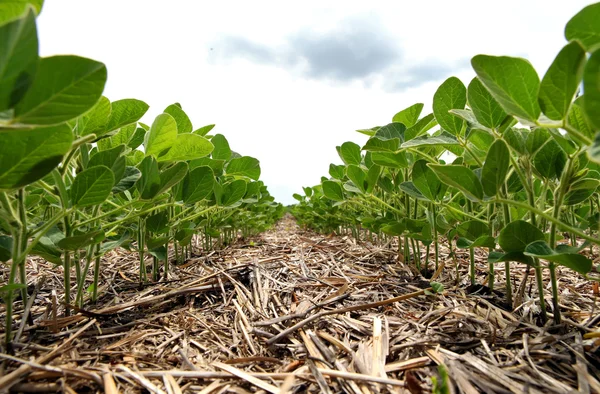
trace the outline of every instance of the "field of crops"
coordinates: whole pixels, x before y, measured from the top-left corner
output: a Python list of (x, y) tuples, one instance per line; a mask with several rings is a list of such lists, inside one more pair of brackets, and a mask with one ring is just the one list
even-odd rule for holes
[(330, 164), (328, 176), (294, 196), (298, 203), (288, 208), (276, 202), (261, 179), (260, 160), (231, 150), (237, 146), (211, 125), (196, 127), (178, 102), (158, 112), (150, 124), (141, 123), (150, 106), (137, 98), (112, 101), (103, 96), (108, 71), (103, 63), (71, 54), (40, 58), (36, 19), (42, 0), (0, 2), (0, 339), (0, 392), (150, 392), (154, 393), (295, 392), (526, 393), (600, 393), (600, 315), (598, 311), (600, 234), (600, 2), (584, 8), (565, 25), (566, 43), (542, 78), (525, 58), (477, 55), (470, 60), (476, 77), (466, 85), (454, 76), (442, 82), (432, 99), (433, 113), (423, 114), (424, 104), (417, 103), (395, 114), (390, 123), (357, 131), (368, 136), (365, 146), (346, 141), (336, 148), (343, 165)]

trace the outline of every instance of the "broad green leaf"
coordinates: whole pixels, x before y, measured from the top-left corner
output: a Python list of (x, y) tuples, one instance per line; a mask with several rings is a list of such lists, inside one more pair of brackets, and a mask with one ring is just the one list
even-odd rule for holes
[(250, 178), (254, 180), (258, 180), (261, 172), (259, 160), (252, 157), (247, 156), (243, 156), (238, 158), (232, 159), (229, 163), (226, 168), (226, 174), (234, 176), (244, 176)]
[(546, 179), (559, 178), (566, 163), (567, 158), (565, 152), (563, 151), (555, 140), (551, 139), (546, 142), (536, 153), (533, 160), (533, 164), (536, 170)]
[(485, 87), (508, 114), (533, 122), (537, 121), (541, 112), (537, 98), (540, 84), (538, 75), (532, 65), (526, 59), (503, 56), (499, 57), (484, 55), (477, 55), (472, 59), (471, 63), (478, 77)]
[(106, 81), (107, 73), (105, 65), (97, 61), (75, 56), (54, 56), (40, 59), (35, 77), (32, 84), (14, 110), (14, 117), (13, 122), (34, 125), (48, 125), (61, 123), (78, 117), (92, 108), (100, 98)]
[(167, 107), (163, 112), (169, 114), (176, 120), (178, 133), (191, 133), (193, 129), (193, 126), (189, 118), (180, 106), (176, 104), (172, 104)]
[(40, 237), (39, 242), (34, 245), (31, 251), (32, 256), (33, 255), (39, 256), (56, 265), (62, 265), (61, 255), (62, 251), (57, 245), (59, 241), (66, 237), (57, 226), (53, 226), (50, 230)]
[(13, 241), (12, 237), (4, 235), (0, 235), (0, 262), (6, 262), (12, 258), (12, 255)]
[(367, 177), (366, 181), (367, 183), (367, 187), (366, 191), (370, 194), (373, 190), (373, 189), (377, 184), (378, 180), (381, 175), (382, 171), (383, 170), (381, 166), (377, 165), (372, 165), (369, 169), (367, 173)]
[(479, 179), (472, 170), (461, 165), (440, 165), (428, 164), (429, 166), (442, 182), (448, 185), (459, 189), (466, 197), (472, 201), (481, 201), (484, 195), (483, 191), (483, 187)]
[(166, 154), (158, 157), (158, 162), (169, 161), (184, 161), (191, 160), (208, 156), (212, 152), (214, 147), (212, 143), (207, 139), (198, 135), (189, 133), (185, 134), (181, 134), (177, 135), (171, 147)]
[(583, 88), (585, 93), (583, 101), (583, 107), (590, 122), (596, 130), (600, 130), (600, 48), (590, 55), (585, 67), (583, 81)]
[(88, 163), (88, 168), (96, 166), (105, 166), (109, 168), (113, 173), (116, 182), (118, 182), (122, 177), (125, 171), (126, 164), (126, 160), (124, 156), (122, 156), (125, 150), (125, 145), (120, 145), (115, 148), (99, 152), (93, 155), (90, 159)]
[(95, 134), (98, 136), (103, 135), (106, 129), (106, 126), (110, 118), (111, 112), (111, 104), (107, 97), (102, 96), (100, 99), (92, 109), (77, 120), (77, 134), (80, 136), (85, 136), (91, 134)]
[(137, 166), (141, 163), (145, 156), (143, 152), (139, 150), (135, 150), (131, 152), (126, 156), (126, 162), (127, 166), (132, 166), (136, 167)]
[(132, 188), (141, 177), (141, 173), (136, 167), (130, 166), (126, 166), (123, 174), (121, 178), (112, 189), (111, 192), (117, 194), (123, 192)]
[(412, 167), (412, 182), (422, 195), (431, 201), (437, 201), (443, 197), (447, 189), (446, 185), (438, 177), (431, 168), (427, 166), (427, 161), (423, 160), (417, 160)]
[(496, 245), (494, 237), (486, 235), (482, 235), (474, 240), (470, 240), (466, 238), (462, 237), (458, 238), (456, 245), (459, 248), (465, 249), (470, 248), (489, 248), (493, 249)]
[(396, 168), (407, 168), (409, 164), (406, 157), (406, 152), (400, 152), (393, 153), (389, 152), (373, 152), (371, 156), (373, 162), (378, 165), (387, 167)]
[(4, 24), (15, 19), (22, 18), (25, 12), (31, 7), (35, 13), (34, 16), (40, 13), (43, 5), (43, 0), (2, 0), (0, 3), (0, 25)]
[(506, 113), (481, 82), (476, 76), (468, 86), (468, 102), (478, 122), (491, 129), (497, 129), (502, 123), (506, 116)]
[(369, 139), (362, 149), (372, 152), (397, 152), (399, 149), (401, 141), (399, 138), (387, 139), (382, 139), (375, 136)]
[(404, 139), (404, 133), (406, 129), (405, 125), (401, 123), (391, 123), (386, 125), (379, 128), (375, 134), (375, 137), (385, 141), (389, 140), (398, 139), (401, 143)]
[(115, 182), (114, 176), (111, 170), (105, 166), (95, 166), (87, 169), (79, 173), (75, 178), (71, 187), (71, 197), (73, 205), (80, 207), (92, 206), (103, 203), (109, 195)]
[(429, 130), (436, 126), (438, 124), (435, 118), (433, 113), (431, 113), (422, 118), (414, 125), (406, 129), (404, 133), (404, 141), (407, 141), (424, 134)]
[(590, 178), (584, 178), (576, 181), (569, 186), (569, 190), (565, 195), (563, 203), (566, 205), (575, 205), (587, 200), (597, 189), (600, 184), (600, 182), (598, 179)]
[(424, 103), (417, 103), (395, 114), (392, 120), (394, 122), (401, 123), (408, 127), (412, 127), (418, 120), (421, 112), (424, 106)]
[(554, 140), (567, 155), (571, 155), (577, 152), (578, 148), (573, 141), (568, 138), (560, 133), (558, 129), (550, 128), (548, 130)]
[(409, 181), (405, 182), (404, 182), (399, 185), (399, 189), (410, 196), (414, 198), (425, 201), (429, 201), (416, 187), (413, 182)]
[[(588, 152), (588, 156), (590, 160), (596, 163), (600, 164), (600, 132), (598, 132), (595, 137), (591, 146), (589, 147)], [(1, 189), (1, 185), (0, 183), (0, 187)]]
[(32, 83), (35, 75), (38, 63), (38, 42), (34, 11), (30, 8), (25, 16), (10, 23), (0, 26), (0, 112), (12, 108), (18, 103)]
[(506, 130), (503, 136), (508, 145), (518, 153), (523, 155), (527, 153), (527, 146), (526, 142), (529, 137), (523, 133), (521, 129), (510, 128)]
[(384, 226), (380, 229), (386, 234), (392, 236), (399, 236), (403, 235), (406, 230), (406, 226), (404, 221), (399, 221), (401, 222), (395, 222)]
[(322, 185), (324, 196), (329, 199), (336, 201), (344, 201), (344, 193), (342, 188), (340, 184), (336, 182), (332, 181), (322, 181)]
[(141, 176), (139, 180), (135, 185), (140, 193), (141, 199), (146, 200), (154, 198), (159, 192), (161, 185), (161, 180), (157, 162), (153, 156), (146, 156), (137, 167), (141, 171)]
[(463, 83), (456, 77), (450, 77), (438, 88), (433, 98), (433, 112), (438, 123), (443, 129), (454, 135), (460, 135), (465, 122), (450, 114), (449, 111), (453, 109), (464, 109), (467, 101), (467, 90)]
[(223, 172), (224, 167), (225, 163), (225, 160), (218, 160), (212, 159), (208, 157), (203, 157), (205, 158), (195, 159), (190, 161), (189, 164), (190, 170), (194, 169), (201, 166), (208, 166), (212, 169), (216, 176), (220, 176)]
[(73, 139), (73, 135), (69, 127), (65, 125), (31, 129), (0, 129), (0, 190), (7, 190), (16, 189), (37, 181), (51, 172), (61, 161), (64, 155), (70, 150)]
[(521, 252), (511, 252), (507, 253), (491, 251), (488, 257), (488, 262), (494, 263), (499, 262), (520, 262), (526, 264), (530, 266), (535, 266), (533, 258), (529, 256), (527, 256)]
[(343, 180), (345, 176), (345, 167), (344, 165), (340, 165), (330, 164), (329, 168), (329, 172), (330, 176), (334, 178), (339, 180)]
[(152, 155), (157, 158), (164, 152), (170, 149), (178, 136), (176, 123), (174, 119), (171, 115), (163, 113), (156, 117), (151, 127), (149, 132), (146, 136), (147, 138), (144, 144), (145, 146), (145, 155), (148, 156)]
[(173, 165), (160, 173), (160, 188), (157, 193), (154, 197), (161, 194), (165, 192), (180, 182), (186, 175), (188, 171), (188, 167), (187, 163), (183, 162), (178, 162)]
[(145, 102), (135, 99), (121, 99), (111, 103), (111, 116), (105, 128), (105, 133), (107, 133), (132, 124), (137, 122), (147, 111), (149, 107)]
[(551, 136), (547, 128), (537, 128), (527, 134), (526, 143), (526, 147), (529, 154), (533, 156), (549, 141), (551, 140)]
[(489, 148), (489, 150), (482, 168), (481, 181), (485, 194), (489, 196), (495, 196), (505, 182), (509, 167), (510, 161), (510, 154), (506, 143), (502, 140), (496, 140)]
[(351, 164), (360, 165), (362, 160), (361, 154), (361, 150), (360, 146), (352, 142), (344, 142), (340, 147), (339, 154), (344, 163), (347, 165)]
[(498, 243), (503, 250), (508, 253), (513, 252), (524, 252), (529, 244), (535, 241), (544, 241), (544, 235), (541, 230), (526, 221), (521, 220), (517, 220), (510, 223), (502, 229), (498, 237)]
[(461, 145), (450, 133), (444, 133), (438, 136), (431, 136), (427, 135), (415, 138), (406, 142), (401, 145), (401, 148), (410, 148), (424, 146), (428, 145), (435, 146)]
[(203, 136), (207, 135), (215, 126), (215, 124), (211, 124), (211, 125), (204, 126), (194, 131), (193, 132), (193, 133), (198, 135)]
[(239, 179), (241, 180), (235, 180), (231, 182), (224, 185), (222, 201), (223, 206), (231, 206), (237, 203), (242, 199), (246, 192), (247, 185), (246, 181)]
[(211, 155), (213, 159), (222, 160), (229, 160), (232, 153), (228, 142), (226, 138), (221, 134), (217, 134), (212, 137), (210, 141), (214, 145), (214, 149)]
[(476, 118), (474, 112), (469, 109), (453, 109), (449, 111), (449, 113), (467, 122), (470, 129), (483, 130), (487, 132), (491, 132), (491, 129), (486, 126), (482, 125)]
[(63, 238), (57, 242), (57, 246), (64, 250), (72, 251), (76, 251), (85, 247), (91, 245), (97, 244), (103, 241), (106, 237), (104, 231), (99, 230), (97, 231), (93, 231), (78, 235)]
[(491, 230), (488, 225), (477, 220), (470, 220), (460, 223), (456, 228), (457, 232), (460, 236), (465, 238), (470, 241), (476, 241), (479, 237), (491, 235)]
[(202, 166), (189, 171), (189, 172), (184, 179), (182, 185), (182, 198), (184, 203), (188, 204), (192, 204), (207, 198), (212, 193), (215, 180), (213, 170), (207, 166)]
[(364, 170), (358, 166), (353, 164), (347, 166), (346, 171), (347, 176), (362, 193), (366, 192), (368, 186), (366, 182), (366, 174)]
[[(147, 217), (145, 221), (146, 226), (146, 230), (156, 234), (165, 233), (163, 232), (168, 231), (169, 218), (166, 211), (164, 210), (154, 214)], [(148, 248), (152, 248), (149, 245)]]
[(574, 271), (584, 275), (590, 272), (592, 267), (592, 261), (582, 255), (574, 253), (559, 253), (551, 248), (542, 240), (537, 240), (527, 245), (524, 254), (529, 256), (536, 257), (540, 259), (559, 264), (569, 268)]
[[(594, 133), (591, 125), (584, 113), (584, 109), (580, 106), (584, 102), (577, 99), (571, 106), (568, 114), (567, 121), (570, 126), (574, 128), (580, 133), (589, 138), (592, 139), (594, 138)], [(576, 136), (569, 132), (569, 136), (577, 141)], [(581, 141), (578, 142), (582, 145), (586, 145)], [(581, 96), (580, 99), (585, 97)]]
[(572, 41), (575, 40), (582, 44), (586, 51), (591, 52), (600, 47), (600, 27), (598, 23), (600, 19), (600, 3), (596, 3), (587, 6), (569, 20), (565, 28), (565, 36), (568, 41)]
[(553, 120), (561, 120), (566, 117), (574, 96), (581, 82), (586, 58), (586, 53), (577, 42), (571, 42), (560, 51), (541, 81), (540, 88), (538, 96), (539, 104), (543, 113), (549, 118)]

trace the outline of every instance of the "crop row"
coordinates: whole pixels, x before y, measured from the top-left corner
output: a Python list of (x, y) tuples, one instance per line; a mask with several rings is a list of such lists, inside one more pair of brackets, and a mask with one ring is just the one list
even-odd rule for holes
[[(205, 249), (231, 241), (239, 235), (247, 236), (265, 230), (283, 214), (283, 207), (276, 203), (259, 177), (261, 172), (258, 159), (233, 152), (222, 134), (209, 135), (214, 124), (195, 129), (180, 104), (169, 105), (149, 126), (140, 122), (149, 106), (141, 100), (127, 99), (111, 102), (102, 95), (107, 76), (105, 64), (77, 56), (39, 57), (36, 18), (42, 2), (13, 1), (0, 6), (0, 145), (0, 261), (10, 265), (8, 282), (0, 287), (0, 295), (6, 305), (5, 343), (10, 343), (13, 320), (13, 304), (19, 297), (24, 306), (28, 296), (26, 267), (27, 255), (37, 255), (63, 268), (65, 314), (69, 315), (70, 305), (82, 306), (85, 300), (96, 301), (98, 297), (102, 257), (117, 247), (125, 247), (139, 254), (139, 282), (147, 281), (150, 274), (155, 282), (169, 275), (169, 244), (174, 248), (177, 261), (190, 254), (193, 241), (201, 242)], [(152, 267), (146, 267), (147, 258)]]
[[(542, 320), (547, 319), (544, 291), (543, 270), (550, 270), (553, 320), (560, 324), (560, 312), (557, 266), (563, 266), (595, 280), (592, 261), (580, 252), (588, 246), (598, 245), (600, 201), (598, 190), (600, 180), (600, 2), (584, 8), (569, 21), (565, 29), (566, 45), (562, 48), (541, 80), (532, 65), (524, 58), (478, 55), (470, 61), (477, 76), (466, 86), (456, 77), (447, 78), (433, 96), (433, 113), (422, 116), (423, 104), (418, 103), (395, 114), (390, 124), (357, 131), (370, 137), (362, 147), (352, 142), (345, 142), (336, 148), (344, 165), (330, 164), (329, 177), (322, 177), (320, 185), (304, 188), (304, 195), (293, 195), (300, 202), (293, 207), (294, 216), (304, 225), (325, 232), (349, 229), (358, 237), (367, 229), (367, 237), (398, 237), (400, 251), (407, 264), (412, 260), (418, 270), (427, 273), (429, 249), (433, 246), (437, 271), (440, 239), (446, 237), (453, 257), (457, 247), (470, 251), (470, 283), (476, 285), (475, 248), (487, 251), (489, 265), (487, 284), (494, 291), (496, 263), (503, 263), (506, 271), (505, 295), (508, 303), (513, 304), (510, 264), (523, 263), (535, 269)], [(425, 261), (421, 261), (421, 247), (427, 250)]]

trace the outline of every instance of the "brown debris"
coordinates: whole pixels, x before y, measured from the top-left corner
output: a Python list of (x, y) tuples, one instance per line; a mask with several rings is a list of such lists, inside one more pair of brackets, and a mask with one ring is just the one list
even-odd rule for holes
[[(467, 293), (468, 254), (458, 251), (459, 278), (448, 248), (441, 244), (440, 268), (433, 275), (446, 286), (443, 294), (432, 294), (424, 278), (415, 276), (414, 269), (398, 262), (396, 244), (376, 245), (344, 236), (325, 236), (299, 229), (291, 217), (286, 217), (272, 230), (249, 242), (202, 254), (170, 269), (170, 280), (138, 287), (136, 255), (121, 249), (110, 253), (103, 262), (102, 297), (96, 305), (88, 303), (82, 308), (72, 308), (76, 315), (63, 317), (61, 270), (36, 257), (29, 260), (29, 276), (35, 295), (27, 305), (16, 304), (14, 355), (0, 354), (0, 391), (42, 392), (46, 391), (128, 393), (242, 393), (253, 392), (286, 393), (431, 393), (434, 376), (439, 382), (438, 365), (447, 370), (451, 393), (599, 393), (600, 335), (596, 286), (566, 269), (559, 269), (561, 305), (565, 323), (562, 327), (538, 326), (539, 304), (533, 275), (526, 275), (528, 268), (512, 263), (512, 281), (516, 296), (515, 311), (506, 310), (500, 296), (478, 291)], [(477, 254), (478, 283), (485, 283), (487, 266), (484, 254)], [(503, 264), (497, 264), (495, 290), (504, 291)], [(1, 266), (0, 275), (6, 275), (6, 266)]]

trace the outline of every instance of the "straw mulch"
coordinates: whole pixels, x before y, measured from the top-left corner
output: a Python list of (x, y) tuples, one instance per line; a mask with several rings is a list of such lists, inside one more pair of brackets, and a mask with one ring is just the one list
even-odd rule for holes
[[(533, 272), (523, 281), (526, 267), (514, 264), (513, 277), (517, 306), (513, 312), (508, 311), (500, 296), (485, 294), (486, 287), (468, 288), (468, 254), (459, 254), (459, 279), (453, 261), (442, 246), (441, 264), (446, 266), (433, 276), (446, 287), (442, 295), (429, 292), (429, 283), (410, 268), (398, 263), (396, 245), (375, 246), (367, 242), (358, 244), (350, 237), (326, 236), (300, 230), (291, 217), (286, 217), (271, 231), (222, 250), (202, 254), (171, 270), (170, 281), (138, 287), (136, 255), (121, 249), (106, 257), (102, 279), (102, 299), (69, 317), (63, 317), (61, 270), (33, 257), (28, 263), (35, 302), (29, 307), (17, 304), (15, 327), (17, 334), (14, 355), (0, 354), (0, 391), (35, 392), (63, 392), (238, 393), (258, 392), (279, 393), (426, 393), (432, 390), (433, 380), (441, 381), (438, 366), (444, 366), (450, 381), (449, 393), (539, 393), (600, 392), (600, 318), (596, 308), (597, 288), (566, 269), (559, 272), (563, 318), (561, 327), (553, 327), (551, 321), (541, 328)], [(497, 264), (496, 289), (503, 290), (503, 264)], [(485, 282), (487, 265), (480, 255), (478, 281)], [(6, 281), (7, 267), (1, 267), (2, 280)], [(549, 287), (545, 298), (551, 308)]]

